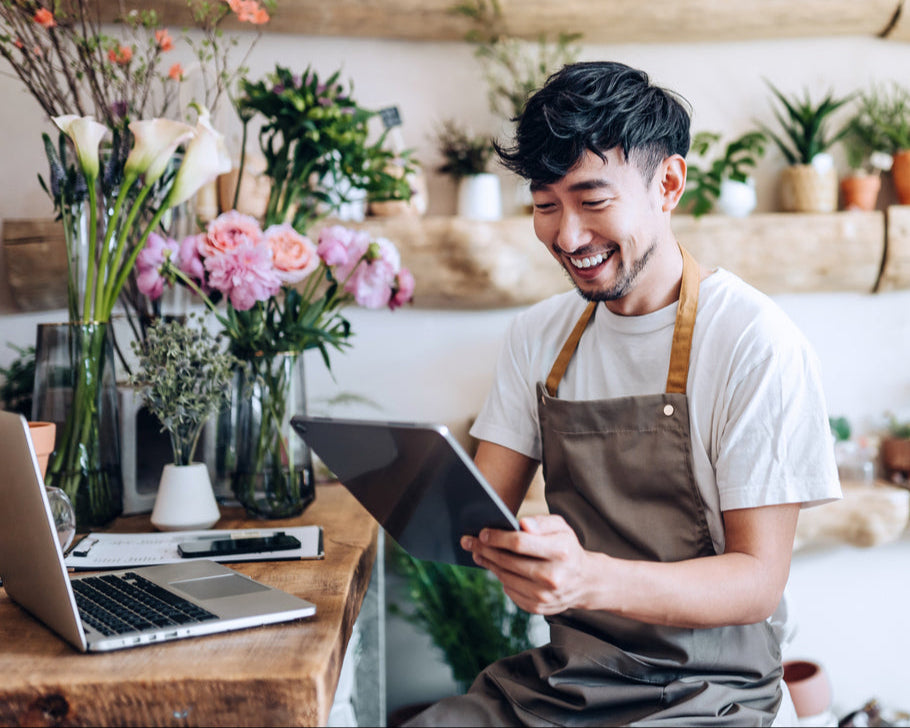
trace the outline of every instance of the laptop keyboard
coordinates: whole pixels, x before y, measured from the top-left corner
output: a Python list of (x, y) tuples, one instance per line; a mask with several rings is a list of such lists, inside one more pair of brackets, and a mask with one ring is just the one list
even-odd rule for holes
[(107, 636), (184, 624), (201, 622), (216, 619), (215, 615), (142, 577), (130, 572), (120, 575), (105, 575), (81, 578), (71, 581), (82, 622)]

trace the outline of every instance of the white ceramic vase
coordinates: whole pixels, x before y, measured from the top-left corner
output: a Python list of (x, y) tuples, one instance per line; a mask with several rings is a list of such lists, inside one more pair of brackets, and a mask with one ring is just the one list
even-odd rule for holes
[(460, 179), (458, 189), (458, 200), (457, 211), (459, 216), (467, 219), (487, 221), (502, 219), (501, 185), (499, 177), (492, 173), (484, 173), (464, 177)]
[(744, 217), (748, 215), (755, 209), (757, 202), (754, 180), (750, 178), (745, 182), (741, 182), (730, 179), (723, 179), (720, 185), (720, 192), (716, 205), (718, 210), (723, 214), (735, 217)]
[(194, 463), (186, 466), (166, 465), (163, 470), (151, 518), (151, 524), (160, 531), (194, 530), (211, 528), (219, 519), (220, 513), (214, 495), (207, 467), (204, 463)]

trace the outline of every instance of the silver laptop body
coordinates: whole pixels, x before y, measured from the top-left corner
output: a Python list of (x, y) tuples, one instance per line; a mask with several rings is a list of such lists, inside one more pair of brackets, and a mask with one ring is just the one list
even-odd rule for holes
[[(44, 486), (25, 419), (21, 415), (0, 411), (0, 463), (4, 464), (0, 482), (0, 573), (7, 596), (81, 651), (105, 651), (292, 620), (313, 615), (316, 606), (290, 594), (255, 581), (223, 565), (205, 560), (72, 577), (67, 573)], [(150, 619), (161, 624), (110, 635), (110, 616), (104, 613), (80, 615), (75, 590), (87, 593), (89, 597), (110, 582), (118, 589), (121, 577), (141, 592), (152, 594)], [(162, 605), (174, 601), (192, 605), (175, 607), (182, 615), (169, 617)], [(199, 620), (186, 623), (188, 612)]]
[(461, 548), (459, 542), (463, 534), (475, 535), (484, 527), (518, 531), (518, 521), (445, 426), (437, 424), (359, 420), (298, 415), (292, 418), (293, 427), (338, 479), (371, 514), (403, 549), (416, 558), (465, 566), (475, 566), (470, 554)]

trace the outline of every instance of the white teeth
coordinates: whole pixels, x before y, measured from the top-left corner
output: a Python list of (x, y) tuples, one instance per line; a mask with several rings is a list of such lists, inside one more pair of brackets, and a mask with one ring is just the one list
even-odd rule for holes
[(589, 268), (598, 265), (604, 261), (606, 257), (604, 254), (599, 254), (592, 257), (586, 257), (582, 259), (578, 259), (570, 258), (571, 264), (577, 268)]

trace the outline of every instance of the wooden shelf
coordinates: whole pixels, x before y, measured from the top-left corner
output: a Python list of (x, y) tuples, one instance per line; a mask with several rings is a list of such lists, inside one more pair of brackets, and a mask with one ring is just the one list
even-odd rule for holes
[[(910, 39), (910, 21), (899, 18), (905, 0), (732, 0), (601, 0), (593, 3), (589, 0), (501, 0), (503, 31), (515, 37), (536, 40), (542, 33), (551, 36), (558, 32), (582, 32), (584, 43), (674, 42), (697, 42), (848, 35), (881, 36), (894, 29), (896, 38)], [(265, 30), (306, 35), (350, 36), (422, 40), (461, 40), (472, 26), (469, 20), (452, 13), (453, 0), (281, 0)], [(165, 25), (190, 25), (191, 19), (186, 0), (158, 0), (155, 7)], [(121, 0), (101, 0), (102, 17), (111, 21), (120, 15)], [(124, 9), (144, 8), (146, 4), (137, 0), (126, 0)], [(240, 28), (227, 22), (225, 28)]]
[[(885, 253), (885, 212), (842, 212), (830, 214), (764, 213), (742, 218), (708, 215), (696, 219), (686, 215), (675, 215), (673, 225), (677, 237), (704, 266), (726, 268), (768, 294), (843, 291), (870, 293), (875, 291)], [(571, 288), (566, 276), (534, 234), (530, 217), (512, 217), (493, 222), (476, 222), (453, 217), (374, 218), (357, 225), (395, 242), (417, 282), (416, 306), (432, 308), (488, 308), (526, 305)], [(910, 208), (897, 208), (907, 230), (901, 255), (892, 250), (894, 269), (888, 271), (889, 289), (910, 288)]]

